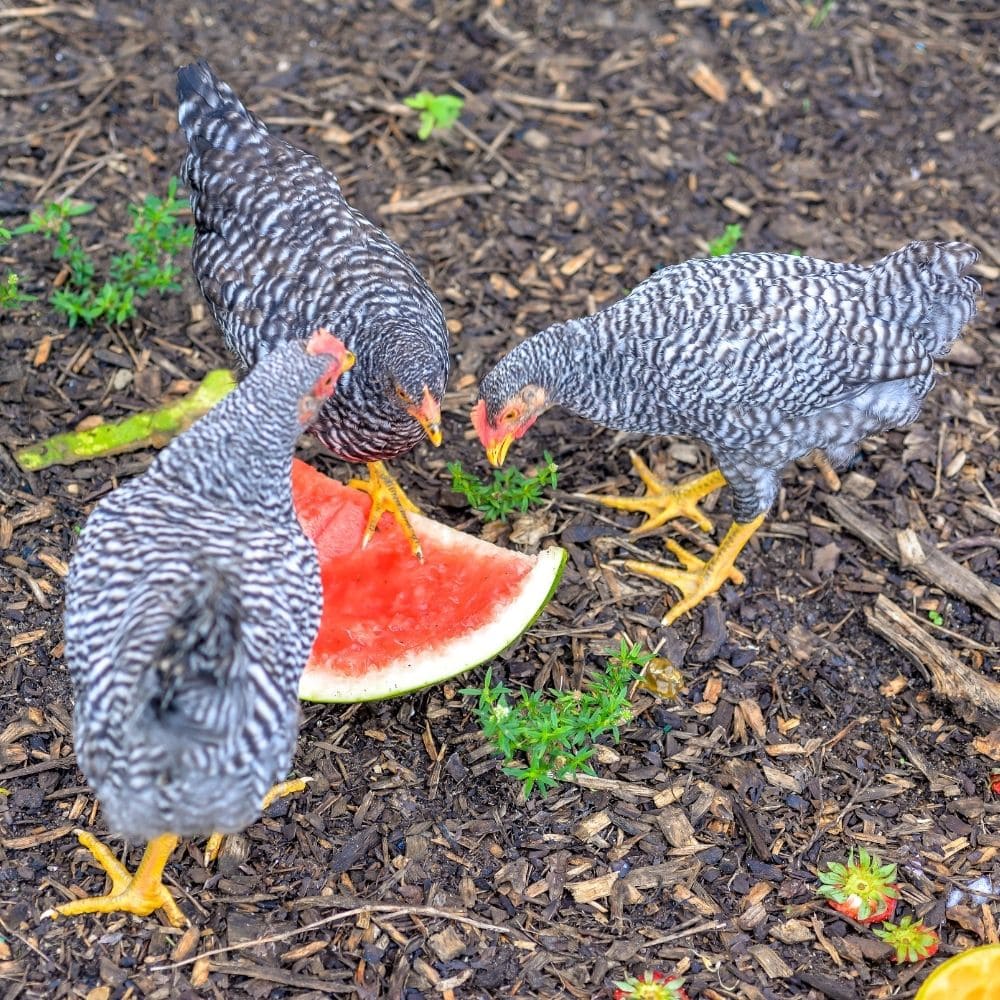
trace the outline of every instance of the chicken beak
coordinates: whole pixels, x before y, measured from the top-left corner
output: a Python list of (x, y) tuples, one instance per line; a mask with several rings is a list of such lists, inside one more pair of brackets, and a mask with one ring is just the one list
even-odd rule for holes
[(514, 439), (514, 434), (510, 433), (502, 438), (492, 443), (485, 448), (487, 458), (492, 466), (498, 468), (502, 466), (504, 462), (510, 447)]
[(429, 390), (425, 386), (423, 398), (419, 407), (410, 411), (412, 415), (421, 425), (427, 437), (435, 447), (439, 447), (443, 439), (440, 423), (441, 416), (440, 411), (440, 404), (434, 399)]
[(345, 350), (340, 373), (343, 374), (353, 368), (356, 362), (356, 356), (349, 350)]

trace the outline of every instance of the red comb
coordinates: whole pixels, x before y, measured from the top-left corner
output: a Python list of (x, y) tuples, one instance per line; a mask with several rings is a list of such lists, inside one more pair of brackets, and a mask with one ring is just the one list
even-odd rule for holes
[(342, 356), (347, 350), (343, 342), (332, 334), (328, 329), (319, 328), (312, 334), (307, 343), (306, 352), (312, 355), (329, 354), (335, 356)]

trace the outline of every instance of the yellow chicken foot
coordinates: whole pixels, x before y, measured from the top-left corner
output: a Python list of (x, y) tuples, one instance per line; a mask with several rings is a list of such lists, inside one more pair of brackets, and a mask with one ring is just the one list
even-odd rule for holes
[[(261, 808), (262, 813), (279, 798), (300, 792), (305, 790), (312, 778), (302, 778), (292, 779), (276, 784), (264, 797)], [(204, 863), (206, 867), (216, 862), (225, 834), (216, 833), (211, 835), (206, 845), (204, 853)]]
[(745, 523), (734, 522), (711, 558), (705, 561), (689, 553), (673, 540), (666, 540), (667, 549), (678, 558), (684, 568), (680, 569), (656, 564), (629, 560), (624, 564), (630, 571), (657, 579), (681, 591), (682, 599), (671, 607), (663, 619), (663, 624), (670, 625), (683, 614), (692, 609), (708, 596), (716, 592), (727, 579), (738, 585), (744, 582), (743, 574), (734, 566), (736, 558), (762, 523), (765, 515), (761, 514), (751, 522)]
[(105, 871), (111, 880), (111, 891), (106, 895), (73, 900), (47, 911), (42, 915), (49, 917), (79, 915), (89, 913), (103, 913), (126, 912), (146, 917), (157, 909), (163, 909), (170, 924), (176, 927), (186, 927), (188, 922), (169, 890), (162, 884), (162, 873), (165, 865), (180, 839), (175, 835), (165, 834), (150, 841), (136, 871), (133, 876), (107, 847), (86, 831), (76, 830), (76, 834), (81, 845), (90, 851), (98, 865)]
[(372, 506), (361, 546), (367, 545), (373, 536), (379, 521), (383, 513), (390, 512), (408, 541), (415, 556), (422, 562), (422, 548), (407, 516), (407, 512), (420, 513), (419, 508), (409, 499), (381, 461), (368, 463), (370, 479), (368, 481), (353, 479), (347, 485), (369, 494), (372, 500)]
[(820, 473), (828, 490), (832, 492), (839, 492), (842, 484), (839, 475), (825, 455), (821, 450), (818, 449), (813, 452), (812, 458), (815, 466)]
[(604, 496), (589, 494), (576, 496), (582, 499), (598, 502), (606, 506), (624, 511), (645, 513), (647, 519), (631, 534), (644, 534), (654, 530), (670, 520), (684, 516), (695, 522), (703, 530), (710, 533), (713, 524), (697, 505), (698, 501), (726, 484), (725, 478), (718, 469), (689, 482), (676, 486), (668, 486), (655, 476), (640, 456), (634, 451), (629, 452), (634, 469), (646, 487), (646, 493), (638, 498), (615, 495)]

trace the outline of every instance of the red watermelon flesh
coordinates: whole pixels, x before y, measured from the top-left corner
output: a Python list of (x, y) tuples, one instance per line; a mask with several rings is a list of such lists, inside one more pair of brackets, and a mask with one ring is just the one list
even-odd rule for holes
[(383, 516), (369, 545), (360, 548), (371, 502), (366, 494), (335, 481), (296, 459), (292, 476), (294, 502), (302, 527), (316, 545), (320, 557), (324, 602), (322, 623), (300, 686), (300, 696), (308, 701), (349, 702), (388, 698), (437, 683), (490, 659), (516, 639), (537, 617), (556, 587), (565, 559), (565, 550), (551, 547), (534, 556), (504, 549), (419, 515), (409, 515), (423, 548), (424, 562), (417, 561), (392, 516)]

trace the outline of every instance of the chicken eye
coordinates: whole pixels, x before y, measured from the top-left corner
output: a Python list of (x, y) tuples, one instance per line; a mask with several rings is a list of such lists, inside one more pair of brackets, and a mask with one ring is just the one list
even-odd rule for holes
[(521, 413), (519, 409), (515, 407), (511, 407), (502, 417), (503, 422), (508, 424), (517, 422), (520, 418)]
[(402, 402), (406, 403), (410, 403), (411, 399), (403, 388), (399, 386), (396, 386), (395, 391), (397, 396)]

